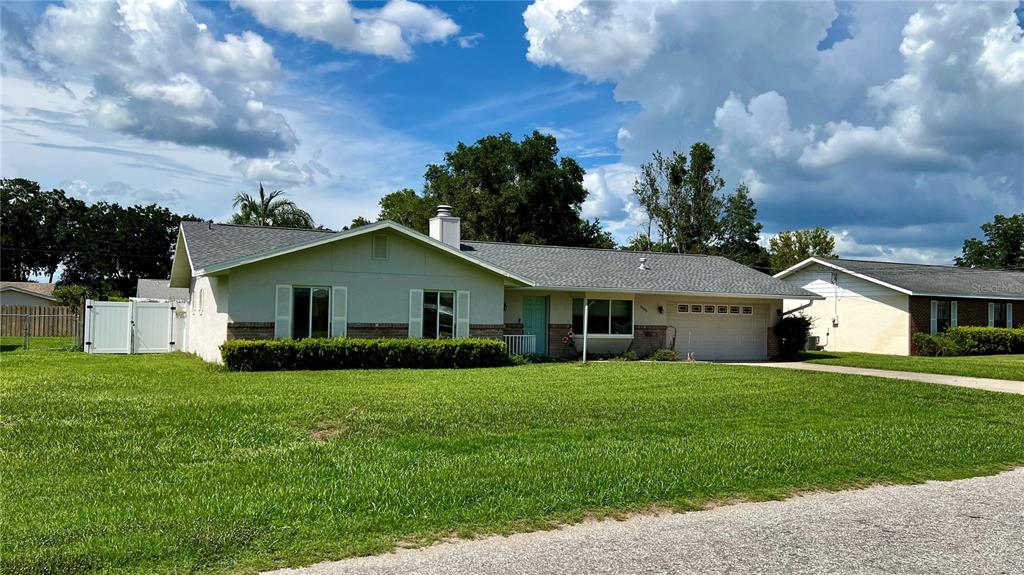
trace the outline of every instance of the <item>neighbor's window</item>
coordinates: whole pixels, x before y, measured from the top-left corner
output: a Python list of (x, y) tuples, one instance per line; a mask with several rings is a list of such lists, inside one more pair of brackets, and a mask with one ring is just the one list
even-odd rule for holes
[(455, 321), (455, 291), (425, 291), (423, 302), (423, 339), (450, 339), (454, 337)]
[[(587, 323), (587, 333), (594, 335), (631, 335), (633, 331), (633, 300), (590, 299)], [(583, 333), (584, 299), (575, 297), (572, 302), (572, 328), (574, 333)]]
[(325, 338), (329, 336), (330, 290), (326, 287), (293, 287), (292, 326), (292, 339), (299, 339), (311, 337), (316, 338)]
[(935, 321), (936, 329), (936, 333), (944, 332), (950, 328), (951, 324), (951, 301), (939, 301), (936, 301)]

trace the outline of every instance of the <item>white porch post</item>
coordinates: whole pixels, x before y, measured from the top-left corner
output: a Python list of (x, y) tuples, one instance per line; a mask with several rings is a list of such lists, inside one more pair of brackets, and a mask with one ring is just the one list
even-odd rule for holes
[(586, 364), (587, 356), (587, 342), (589, 307), (589, 298), (584, 298), (583, 338), (582, 362)]

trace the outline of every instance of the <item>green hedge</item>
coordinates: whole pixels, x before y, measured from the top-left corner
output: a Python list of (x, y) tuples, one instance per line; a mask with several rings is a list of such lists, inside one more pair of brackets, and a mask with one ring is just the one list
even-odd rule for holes
[(1013, 354), (1024, 354), (1024, 328), (964, 327), (949, 328), (945, 333), (933, 335), (918, 333), (913, 335), (917, 355), (936, 356)]
[(493, 367), (509, 364), (505, 342), (493, 339), (463, 339), (441, 340), (409, 339), (369, 339), (337, 338), (332, 339), (274, 340), (228, 340), (220, 347), (223, 360), (229, 369), (240, 371), (411, 368), (456, 368)]
[(962, 355), (1020, 354), (1024, 352), (1024, 328), (966, 327), (958, 327), (947, 330), (947, 335), (960, 349)]

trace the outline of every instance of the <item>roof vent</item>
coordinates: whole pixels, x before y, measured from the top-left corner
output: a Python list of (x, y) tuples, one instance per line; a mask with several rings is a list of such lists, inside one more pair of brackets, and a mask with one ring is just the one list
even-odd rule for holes
[(452, 216), (452, 206), (443, 204), (437, 206), (437, 216), (448, 217)]
[(648, 258), (644, 257), (640, 257), (639, 260), (640, 264), (638, 269), (643, 270), (647, 270), (648, 268), (646, 263)]

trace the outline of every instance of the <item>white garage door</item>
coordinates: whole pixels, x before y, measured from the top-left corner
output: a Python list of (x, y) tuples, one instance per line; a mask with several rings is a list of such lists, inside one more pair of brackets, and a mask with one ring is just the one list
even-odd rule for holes
[(696, 361), (717, 360), (763, 360), (767, 358), (767, 304), (698, 303), (688, 302), (671, 302), (668, 311), (668, 324), (676, 329), (675, 349), (684, 358), (690, 352)]

